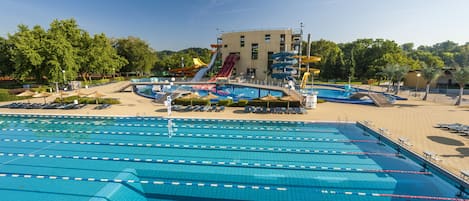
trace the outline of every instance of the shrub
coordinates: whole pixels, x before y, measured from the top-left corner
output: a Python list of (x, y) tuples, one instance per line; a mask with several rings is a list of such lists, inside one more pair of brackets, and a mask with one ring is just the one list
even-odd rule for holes
[(231, 99), (226, 99), (224, 100), (219, 100), (218, 103), (219, 106), (228, 106), (232, 104), (233, 104), (233, 100)]
[(232, 107), (243, 107), (247, 105), (249, 101), (247, 100), (241, 99), (237, 102), (234, 102), (228, 106)]
[(29, 97), (19, 97), (15, 95), (17, 94), (11, 94), (9, 90), (7, 89), (0, 89), (0, 101), (8, 101), (21, 100), (31, 98)]
[[(73, 96), (69, 96), (71, 97), (66, 97), (62, 99), (59, 97), (54, 100), (55, 103), (72, 103), (75, 101), (73, 100), (78, 100), (78, 103), (81, 104), (96, 104), (96, 99), (94, 98), (83, 97)], [(120, 101), (116, 99), (112, 98), (98, 98), (98, 104), (120, 104)]]
[(328, 102), (326, 100), (322, 99), (317, 99), (317, 103), (323, 103)]
[(115, 81), (123, 81), (127, 80), (123, 77), (116, 77), (112, 79)]

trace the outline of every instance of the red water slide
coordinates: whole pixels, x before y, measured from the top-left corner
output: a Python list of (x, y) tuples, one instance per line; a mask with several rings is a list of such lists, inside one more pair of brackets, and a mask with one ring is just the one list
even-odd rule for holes
[(215, 81), (217, 77), (230, 77), (236, 63), (240, 58), (241, 57), (237, 54), (231, 54), (227, 56), (222, 67), (216, 76), (213, 77), (209, 80), (211, 81)]

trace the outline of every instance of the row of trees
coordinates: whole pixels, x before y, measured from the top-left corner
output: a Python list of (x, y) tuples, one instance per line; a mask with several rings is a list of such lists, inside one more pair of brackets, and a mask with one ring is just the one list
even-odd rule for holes
[(9, 34), (7, 38), (0, 37), (0, 71), (3, 76), (11, 76), (15, 79), (22, 81), (32, 78), (41, 83), (60, 82), (64, 82), (67, 80), (74, 80), (80, 77), (84, 80), (90, 80), (92, 75), (110, 75), (120, 71), (130, 71), (144, 73), (150, 73), (156, 61), (155, 51), (151, 49), (145, 41), (134, 37), (115, 39), (110, 39), (103, 33), (91, 36), (87, 31), (80, 29), (74, 18), (65, 20), (54, 20), (50, 25), (49, 29), (46, 30), (37, 25), (31, 29), (24, 25), (19, 25), (17, 33)]
[[(420, 70), (423, 78), (426, 80), (426, 92), (423, 99), (426, 100), (428, 95), (430, 84), (438, 78), (442, 73), (442, 67), (447, 67), (457, 69), (453, 76), (454, 80), (460, 85), (460, 94), (457, 104), (460, 104), (463, 91), (465, 84), (469, 82), (469, 43), (462, 45), (449, 41), (438, 43), (432, 46), (421, 46), (414, 48), (414, 43), (407, 43), (400, 46), (393, 41), (380, 39), (359, 39), (349, 43), (337, 44), (331, 41), (323, 40), (315, 41), (311, 43), (311, 55), (319, 56), (323, 59), (317, 65), (321, 71), (320, 75), (320, 79), (357, 80), (365, 81), (370, 79), (385, 80), (396, 82), (400, 82), (410, 70)], [(399, 93), (400, 85), (397, 85), (396, 93)], [(307, 43), (303, 46), (306, 51)]]
[(102, 33), (91, 36), (88, 32), (80, 28), (74, 18), (64, 20), (54, 20), (47, 31), (40, 26), (35, 26), (31, 29), (24, 25), (19, 25), (17, 33), (9, 34), (7, 38), (0, 37), (0, 72), (2, 76), (10, 76), (16, 80), (23, 81), (31, 78), (40, 83), (63, 82), (80, 78), (86, 81), (91, 80), (91, 76), (107, 76), (122, 72), (133, 72), (138, 76), (147, 75), (151, 73), (160, 74), (168, 69), (181, 67), (183, 62), (185, 66), (192, 66), (192, 57), (197, 57), (206, 62), (210, 61), (211, 51), (205, 48), (190, 48), (176, 52), (170, 51), (157, 52), (150, 47), (148, 43), (136, 37), (132, 37), (112, 39)]

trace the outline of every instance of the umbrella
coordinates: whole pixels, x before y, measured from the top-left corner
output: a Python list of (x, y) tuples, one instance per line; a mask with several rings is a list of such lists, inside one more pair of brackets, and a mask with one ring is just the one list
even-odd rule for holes
[(89, 94), (81, 92), (78, 90), (74, 91), (76, 92), (70, 93), (69, 92), (68, 97), (75, 96), (84, 97), (88, 95), (89, 95)]
[(31, 97), (38, 98), (44, 98), (44, 103), (46, 103), (46, 98), (52, 95), (53, 94), (51, 94), (47, 92), (43, 92), (36, 94)]
[(268, 101), (267, 102), (267, 106), (269, 109), (270, 101), (272, 101), (278, 100), (278, 97), (273, 96), (270, 94), (269, 94), (265, 96), (260, 98), (260, 100)]
[(200, 95), (196, 92), (192, 93), (191, 93), (181, 98), (183, 99), (187, 99), (200, 98)]
[(63, 97), (68, 95), (70, 93), (68, 93), (64, 91), (60, 91), (59, 95), (60, 93), (60, 98), (63, 103)]
[(290, 95), (286, 96), (284, 96), (280, 98), (281, 100), (286, 101), (287, 101), (287, 108), (289, 108), (290, 102), (293, 101), (299, 101), (298, 99)]
[(97, 105), (98, 103), (98, 98), (100, 98), (106, 96), (106, 95), (101, 93), (97, 91), (94, 92), (86, 96), (87, 97), (91, 98), (95, 98), (96, 102)]
[(202, 99), (206, 99), (210, 100), (213, 99), (217, 99), (218, 97), (219, 96), (212, 94), (214, 93), (208, 93), (208, 95), (202, 97)]
[[(21, 93), (16, 95), (16, 96), (21, 97), (26, 97), (35, 95), (35, 92), (28, 90), (25, 91)], [(28, 100), (28, 104), (30, 102), (29, 98)]]

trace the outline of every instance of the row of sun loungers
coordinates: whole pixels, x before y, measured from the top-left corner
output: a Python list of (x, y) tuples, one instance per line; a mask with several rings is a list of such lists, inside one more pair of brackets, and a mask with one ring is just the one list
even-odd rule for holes
[(454, 124), (438, 124), (434, 127), (437, 128), (446, 129), (453, 133), (455, 133), (462, 136), (468, 136), (469, 134), (469, 126), (467, 125), (456, 123), (452, 123)]
[(72, 103), (68, 104), (60, 103), (48, 103), (44, 104), (36, 103), (12, 103), (6, 105), (0, 106), (1, 108), (20, 109), (63, 109), (67, 110), (72, 109), (78, 109), (82, 108), (87, 105), (85, 104), (76, 104)]
[(244, 110), (245, 113), (264, 113), (283, 114), (305, 114), (307, 113), (305, 109), (304, 108), (296, 107), (291, 107), (287, 108), (283, 107), (276, 107), (270, 108), (264, 107), (246, 106)]
[(187, 112), (191, 111), (206, 112), (220, 112), (225, 110), (225, 106), (218, 106), (220, 107), (214, 106), (204, 106), (200, 105), (192, 106), (187, 106), (173, 105), (172, 108), (173, 111), (178, 111)]
[(105, 109), (110, 107), (112, 105), (110, 104), (103, 104), (99, 105), (95, 107), (94, 108), (94, 109), (99, 110)]

